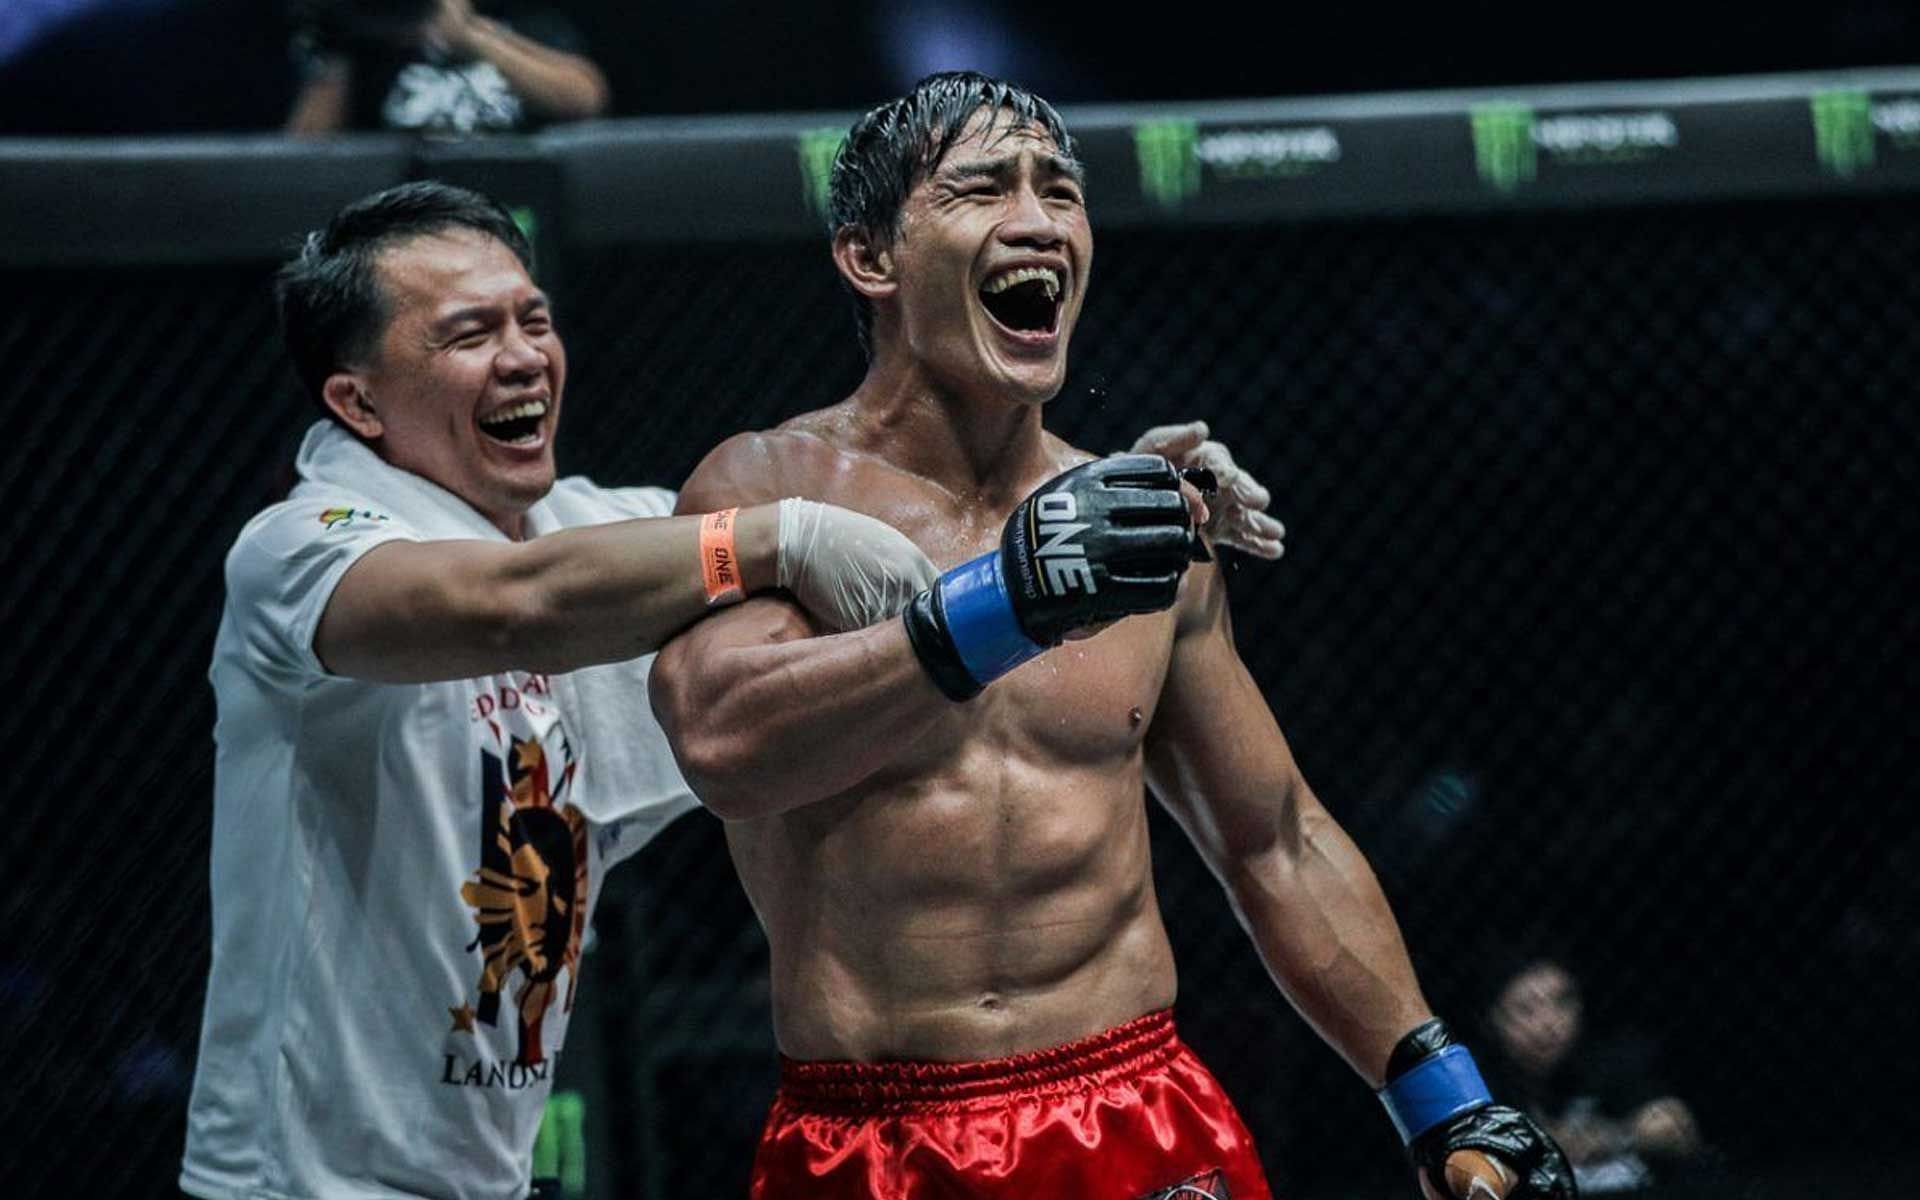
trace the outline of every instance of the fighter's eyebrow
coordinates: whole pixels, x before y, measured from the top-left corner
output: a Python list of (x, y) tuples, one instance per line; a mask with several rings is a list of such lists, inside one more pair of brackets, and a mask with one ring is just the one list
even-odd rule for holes
[(1076, 184), (1085, 185), (1085, 169), (1080, 160), (1055, 153), (1051, 153), (1043, 156), (1042, 167), (1053, 174), (1066, 177)]
[[(1015, 173), (1017, 160), (1011, 157), (956, 160), (942, 165), (938, 172), (940, 176), (960, 180), (975, 178), (1003, 179)], [(1084, 167), (1079, 160), (1055, 153), (1040, 155), (1039, 172), (1046, 175), (1066, 177), (1076, 184), (1084, 185), (1085, 177)]]
[(963, 160), (950, 161), (942, 165), (938, 172), (940, 176), (961, 180), (980, 178), (1000, 179), (1010, 174), (1014, 168), (1013, 160), (1004, 158)]

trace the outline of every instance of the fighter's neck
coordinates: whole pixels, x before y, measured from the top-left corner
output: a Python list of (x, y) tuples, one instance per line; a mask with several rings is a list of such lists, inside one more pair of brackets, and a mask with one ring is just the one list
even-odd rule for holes
[(1047, 468), (1049, 454), (1040, 405), (992, 395), (968, 395), (928, 385), (925, 381), (888, 380), (871, 373), (849, 399), (864, 449), (961, 497), (990, 498), (1012, 489), (1024, 495), (1034, 474)]

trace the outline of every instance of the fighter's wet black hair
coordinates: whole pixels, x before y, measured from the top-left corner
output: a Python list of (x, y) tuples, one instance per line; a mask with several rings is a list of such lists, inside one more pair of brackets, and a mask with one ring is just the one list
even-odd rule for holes
[(390, 303), (377, 277), (377, 260), (386, 249), (411, 238), (463, 227), (494, 238), (511, 250), (532, 276), (535, 258), (528, 238), (504, 205), (481, 193), (430, 180), (405, 183), (356, 200), (336, 214), (324, 229), (307, 234), (298, 255), (281, 268), (274, 281), (282, 337), (305, 394), (329, 416), (321, 391), (328, 375), (368, 354), (390, 318)]
[[(849, 227), (859, 230), (877, 246), (888, 246), (898, 231), (901, 211), (910, 192), (940, 165), (976, 111), (988, 111), (987, 135), (998, 129), (1007, 135), (1032, 126), (1044, 130), (1064, 157), (1074, 158), (1074, 143), (1053, 105), (1023, 88), (970, 70), (932, 74), (919, 81), (908, 94), (875, 107), (853, 124), (834, 161), (830, 178), (828, 212), (829, 236)], [(862, 349), (871, 356), (871, 303), (848, 287), (855, 304), (856, 325)]]

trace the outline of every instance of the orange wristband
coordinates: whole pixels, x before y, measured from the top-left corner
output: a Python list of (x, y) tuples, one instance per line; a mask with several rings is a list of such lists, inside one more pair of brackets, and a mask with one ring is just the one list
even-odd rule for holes
[(735, 548), (735, 520), (738, 508), (730, 508), (703, 515), (700, 526), (700, 553), (705, 591), (709, 607), (738, 602), (744, 598)]

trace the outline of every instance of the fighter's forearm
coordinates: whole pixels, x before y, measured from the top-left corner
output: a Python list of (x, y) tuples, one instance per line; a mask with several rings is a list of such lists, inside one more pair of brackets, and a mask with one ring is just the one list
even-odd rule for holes
[(1373, 1088), (1381, 1085), (1390, 1053), (1399, 1038), (1432, 1015), (1418, 987), (1399, 929), (1369, 865), (1345, 833), (1316, 803), (1287, 833), (1259, 850), (1230, 858), (1222, 867), (1228, 889), (1271, 974), (1296, 1008)]
[(1432, 1015), (1417, 986), (1399, 931), (1371, 868), (1334, 820), (1308, 796), (1294, 819), (1279, 825), (1280, 835), (1256, 854), (1228, 857), (1223, 875), (1267, 965), (1296, 1008), (1369, 1084), (1378, 1091), (1420, 1174), (1422, 1192), (1431, 1197), (1527, 1196), (1528, 1200), (1570, 1200), (1574, 1193), (1572, 1172), (1550, 1138), (1521, 1112), (1492, 1103), (1469, 1054)]
[(862, 630), (829, 636), (717, 646), (700, 637), (699, 629), (669, 645), (658, 660), (652, 678), (654, 708), (668, 732), (683, 772), (708, 808), (729, 821), (772, 815), (843, 793), (899, 759), (953, 703), (939, 693), (915, 657), (900, 621), (888, 621)]

